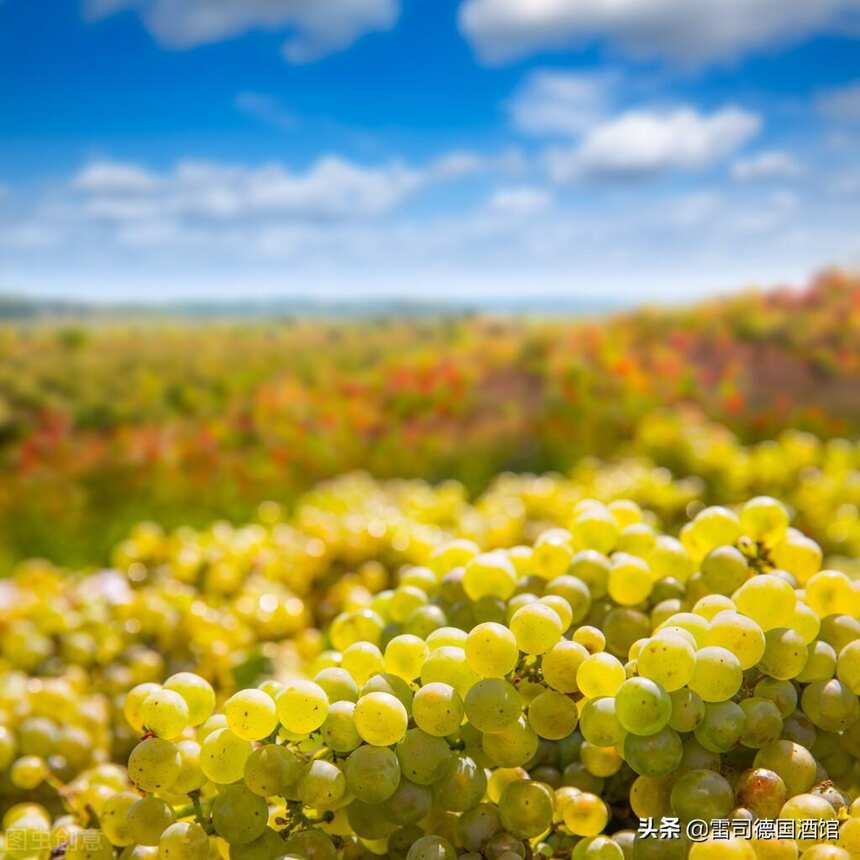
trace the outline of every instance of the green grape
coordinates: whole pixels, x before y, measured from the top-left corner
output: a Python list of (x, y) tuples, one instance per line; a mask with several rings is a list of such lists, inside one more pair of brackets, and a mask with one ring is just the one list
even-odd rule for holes
[(547, 606), (553, 610), (558, 616), (561, 623), (563, 632), (568, 630), (573, 621), (573, 612), (569, 604), (566, 599), (559, 595), (552, 594), (548, 594), (539, 598), (537, 602)]
[(639, 775), (658, 777), (666, 776), (678, 767), (681, 761), (684, 751), (680, 737), (674, 730), (665, 727), (655, 734), (644, 736), (630, 734), (626, 735), (623, 744), (623, 756), (628, 765)]
[(693, 563), (686, 549), (679, 540), (667, 535), (658, 535), (646, 558), (656, 578), (672, 577), (685, 584), (693, 572)]
[(765, 632), (775, 628), (781, 628), (790, 626), (794, 618), (797, 600), (795, 592), (791, 585), (778, 576), (771, 574), (763, 574), (748, 579), (732, 596), (738, 611), (756, 621)]
[(266, 827), (268, 819), (268, 808), (264, 798), (250, 791), (242, 784), (225, 786), (213, 801), (211, 817), (215, 832), (230, 844), (243, 845), (250, 843), (262, 835)]
[[(847, 644), (839, 651), (836, 668), (836, 674), (839, 680), (855, 695), (860, 693), (860, 640)], [(815, 645), (828, 644), (819, 642)], [(822, 678), (815, 680), (826, 680)]]
[(759, 818), (776, 818), (780, 811), (787, 797), (787, 789), (781, 777), (774, 771), (764, 768), (755, 768), (744, 771), (739, 777), (735, 787), (736, 799), (744, 807), (748, 809)]
[(158, 844), (163, 832), (174, 822), (174, 813), (170, 806), (162, 799), (155, 797), (144, 797), (137, 800), (128, 807), (126, 817), (126, 827), (131, 842), (144, 845), (154, 846)]
[(750, 669), (758, 663), (765, 651), (766, 640), (764, 632), (755, 620), (733, 611), (723, 611), (715, 615), (711, 620), (706, 642), (710, 646), (717, 646), (727, 649), (737, 657), (742, 669)]
[(611, 776), (618, 772), (623, 764), (623, 760), (618, 750), (614, 747), (598, 747), (583, 740), (580, 750), (581, 761), (588, 771), (595, 776), (603, 778)]
[(550, 828), (553, 818), (553, 796), (551, 791), (543, 784), (529, 780), (519, 780), (509, 784), (505, 789), (499, 802), (498, 809), (501, 823), (506, 831), (518, 837), (531, 839), (538, 836)]
[[(401, 767), (398, 755), (388, 748), (369, 745), (364, 745), (353, 751), (347, 758), (344, 771), (348, 789), (355, 796), (370, 804), (381, 803), (391, 797), (400, 782)], [(419, 781), (410, 773), (412, 781)]]
[(267, 744), (251, 752), (245, 763), (244, 772), (244, 781), (249, 790), (262, 797), (282, 795), (295, 784), (303, 773), (303, 764), (296, 754), (286, 747), (275, 744)]
[(483, 735), (482, 748), (484, 752), (496, 766), (509, 768), (523, 766), (533, 758), (538, 748), (538, 737), (522, 716), (517, 721), (499, 732)]
[(278, 718), (274, 700), (268, 695), (260, 690), (246, 689), (238, 692), (229, 698), (223, 706), (229, 729), (236, 735), (246, 740), (259, 740), (272, 734), (278, 724)]
[(448, 646), (464, 648), (468, 635), (466, 631), (453, 627), (443, 627), (435, 630), (427, 637), (426, 642), (430, 651), (435, 650), (440, 647)]
[(406, 710), (411, 715), (413, 695), (408, 683), (398, 676), (388, 673), (372, 675), (360, 690), (360, 697), (375, 692), (387, 693), (398, 699)]
[(178, 693), (171, 690), (162, 688), (151, 692), (141, 703), (139, 711), (139, 718), (145, 729), (150, 731), (159, 737), (167, 739), (176, 739), (190, 723), (189, 709), (183, 697)]
[(626, 679), (626, 674), (623, 666), (618, 659), (607, 653), (602, 652), (588, 656), (579, 666), (576, 679), (579, 690), (588, 698), (595, 698), (605, 696), (614, 696), (617, 691)]
[(200, 766), (200, 758), (201, 746), (194, 740), (184, 740), (176, 743), (175, 745), (180, 757), (180, 771), (178, 776), (171, 786), (171, 792), (177, 794), (186, 794), (201, 789), (206, 782), (206, 778)]
[(140, 716), (140, 710), (144, 700), (152, 693), (161, 689), (158, 684), (150, 682), (146, 682), (137, 685), (130, 690), (126, 696), (123, 705), (123, 712), (126, 719), (130, 726), (137, 732), (142, 733), (144, 729), (143, 723)]
[(413, 716), (417, 726), (428, 734), (439, 737), (443, 737), (454, 734), (460, 728), (464, 715), (464, 705), (458, 693), (452, 686), (439, 682), (422, 686), (415, 695), (413, 702)]
[(299, 735), (307, 735), (320, 728), (327, 715), (329, 702), (324, 690), (312, 681), (296, 680), (288, 683), (280, 693), (276, 701), (277, 714), (281, 723), (289, 732)]
[(492, 552), (480, 554), (467, 562), (464, 569), (463, 587), (470, 600), (477, 601), (483, 597), (489, 596), (507, 600), (512, 596), (516, 587), (517, 577), (516, 570), (508, 558), (501, 552)]
[(636, 609), (628, 607), (616, 607), (608, 612), (603, 621), (603, 628), (606, 639), (606, 646), (609, 651), (620, 658), (627, 655), (634, 641), (648, 636), (651, 631), (651, 625), (648, 616)]
[(606, 645), (606, 640), (604, 635), (601, 630), (591, 625), (585, 625), (577, 628), (573, 633), (571, 637), (572, 641), (580, 645), (586, 649), (589, 654), (595, 654), (604, 650)]
[(602, 505), (596, 503), (583, 510), (576, 516), (573, 529), (578, 538), (581, 545), (605, 554), (610, 552), (615, 546), (619, 536), (619, 530), (617, 522), (610, 512)]
[(438, 808), (455, 812), (464, 812), (478, 805), (486, 792), (487, 781), (483, 768), (479, 767), (471, 757), (464, 755), (456, 755), (448, 761), (440, 777), (433, 785), (434, 805)]
[(137, 744), (130, 754), (128, 764), (128, 775), (132, 782), (144, 792), (169, 791), (179, 775), (181, 766), (180, 754), (174, 744), (160, 738), (149, 738)]
[(580, 666), (589, 656), (589, 652), (581, 645), (573, 641), (563, 639), (554, 645), (542, 658), (542, 668), (544, 679), (548, 685), (559, 692), (566, 693), (578, 692), (576, 677)]
[(131, 792), (120, 792), (108, 798), (102, 808), (99, 820), (101, 829), (113, 845), (123, 847), (133, 843), (134, 839), (130, 832), (127, 820), (127, 814), (131, 806), (139, 800), (139, 796)]
[(789, 797), (807, 792), (816, 783), (817, 765), (815, 759), (809, 751), (799, 744), (785, 739), (772, 742), (756, 752), (753, 767), (758, 768), (765, 768), (778, 774), (784, 782)]
[(188, 720), (190, 725), (195, 726), (203, 724), (214, 711), (216, 700), (215, 693), (211, 685), (203, 678), (192, 673), (181, 672), (170, 676), (164, 684), (164, 688), (178, 693), (184, 700), (187, 706), (189, 715)]
[(686, 635), (678, 632), (684, 630), (687, 636), (691, 636), (693, 641), (690, 643), (697, 648), (705, 647), (709, 628), (709, 622), (701, 616), (690, 612), (680, 612), (671, 616), (660, 625), (654, 636), (667, 635), (671, 632), (677, 635)]
[(563, 817), (566, 827), (574, 834), (580, 836), (595, 836), (602, 832), (608, 822), (609, 814), (606, 805), (600, 797), (588, 792), (581, 792), (573, 797), (563, 806)]
[(831, 645), (838, 654), (850, 643), (860, 638), (860, 621), (850, 615), (842, 615), (830, 616), (821, 620), (820, 639)]
[(612, 697), (601, 697), (594, 699), (587, 700), (582, 710), (579, 721), (579, 729), (584, 739), (597, 746), (613, 746), (622, 742), (625, 732), (616, 715), (616, 700)]
[(361, 696), (355, 706), (354, 715), (355, 727), (362, 739), (368, 743), (377, 746), (390, 746), (401, 740), (405, 734), (408, 723), (408, 715), (406, 709), (400, 701), (391, 694), (382, 692), (374, 692)]
[(457, 840), (461, 847), (473, 852), (480, 852), (482, 846), (502, 830), (502, 825), (499, 812), (495, 804), (482, 803), (461, 815), (457, 823)]
[(744, 709), (734, 702), (729, 701), (706, 704), (704, 718), (695, 729), (694, 734), (697, 741), (707, 750), (718, 753), (724, 753), (733, 749), (745, 731), (746, 725), (746, 714)]
[(317, 809), (328, 809), (337, 804), (344, 796), (346, 792), (346, 780), (341, 769), (334, 764), (324, 760), (315, 760), (310, 763), (296, 785), (296, 792), (300, 800), (307, 806)]
[(815, 681), (827, 681), (834, 677), (837, 669), (837, 657), (834, 649), (828, 643), (821, 641), (814, 641), (808, 648), (808, 657), (803, 669), (797, 676), (798, 683), (809, 683)]
[(340, 701), (356, 702), (359, 694), (359, 688), (351, 674), (343, 668), (335, 667), (327, 667), (318, 672), (313, 681), (323, 689), (329, 702), (333, 704)]
[(615, 696), (615, 711), (618, 721), (625, 731), (640, 735), (654, 735), (667, 725), (672, 711), (672, 702), (667, 692), (658, 684), (651, 680), (641, 677), (634, 677), (625, 681), (619, 688)]
[(346, 809), (347, 820), (350, 830), (361, 838), (373, 840), (384, 839), (396, 830), (396, 825), (392, 823), (388, 817), (386, 806), (382, 804), (369, 804), (354, 799)]
[(808, 649), (802, 638), (796, 631), (786, 628), (774, 628), (767, 631), (765, 651), (758, 666), (763, 673), (779, 680), (785, 680), (797, 677), (802, 671), (808, 658)]
[(456, 860), (457, 852), (448, 840), (440, 836), (428, 835), (420, 838), (411, 846), (407, 855), (407, 860)]
[(639, 675), (655, 682), (668, 692), (680, 689), (686, 685), (692, 677), (695, 666), (695, 649), (688, 641), (677, 635), (664, 635), (647, 639), (640, 649), (636, 658)]
[(578, 719), (578, 711), (575, 703), (567, 696), (553, 690), (546, 690), (534, 698), (529, 705), (528, 712), (528, 723), (539, 737), (551, 740), (560, 740), (568, 736), (575, 730)]
[(66, 849), (65, 856), (69, 860), (112, 860), (114, 853), (113, 849), (106, 837), (98, 830), (88, 832), (86, 839), (74, 839)]
[[(453, 752), (443, 738), (433, 736), (418, 728), (408, 729), (403, 740), (399, 742), (396, 748), (396, 757), (404, 775), (411, 781), (421, 785), (430, 785), (438, 780), (453, 757)], [(352, 789), (358, 796), (364, 796)]]
[(774, 498), (767, 496), (758, 496), (747, 501), (742, 508), (740, 515), (741, 526), (744, 533), (755, 540), (771, 545), (782, 539), (786, 533), (789, 525), (789, 516), (784, 506)]
[(820, 569), (822, 554), (820, 547), (814, 541), (793, 529), (789, 528), (782, 540), (776, 543), (771, 550), (771, 555), (774, 565), (793, 574), (801, 585)]
[(433, 801), (432, 790), (427, 786), (417, 784), (403, 778), (394, 793), (386, 802), (387, 812), (392, 821), (400, 825), (414, 824), (426, 817), (430, 812)]
[(749, 577), (751, 572), (742, 553), (733, 546), (718, 546), (710, 551), (701, 562), (701, 571), (703, 582), (710, 592), (729, 596), (741, 586)]
[(802, 710), (815, 726), (826, 731), (840, 732), (845, 730), (860, 718), (860, 706), (856, 695), (838, 679), (831, 679), (827, 681), (817, 681), (810, 684), (804, 689), (801, 699)]
[(252, 751), (252, 746), (249, 742), (240, 738), (228, 729), (218, 729), (207, 737), (201, 745), (200, 765), (203, 772), (211, 781), (220, 784), (227, 784), (235, 782), (243, 777), (246, 763)]
[(195, 822), (188, 822), (180, 821), (172, 824), (164, 830), (159, 841), (159, 857), (163, 860), (206, 860), (209, 856), (209, 838), (202, 826)]
[(759, 697), (770, 699), (777, 707), (784, 718), (793, 713), (798, 706), (798, 693), (791, 681), (765, 677), (758, 682), (754, 689), (754, 694)]
[(363, 684), (372, 676), (385, 671), (383, 654), (377, 646), (369, 642), (355, 642), (344, 650), (341, 659), (341, 667), (347, 671), (359, 685)]
[(362, 744), (362, 739), (355, 726), (354, 715), (356, 704), (350, 701), (341, 700), (334, 702), (330, 707), (326, 719), (321, 728), (321, 736), (324, 743), (335, 752), (344, 753), (350, 752)]
[(577, 624), (586, 617), (591, 606), (592, 596), (587, 583), (577, 576), (569, 575), (562, 575), (549, 582), (546, 587), (546, 596), (560, 596), (566, 601), (570, 612), (568, 627), (572, 624)]
[(698, 818), (708, 820), (727, 817), (734, 804), (734, 794), (730, 785), (724, 777), (712, 770), (698, 769), (683, 774), (675, 781), (670, 793), (670, 802), (673, 813), (684, 821), (688, 821)]
[(261, 836), (251, 842), (244, 845), (230, 845), (230, 860), (272, 860), (283, 855), (284, 847), (284, 841), (276, 830), (267, 827)]
[(496, 732), (502, 730), (517, 720), (522, 713), (523, 705), (520, 695), (510, 683), (500, 678), (484, 678), (473, 686), (466, 695), (464, 706), (466, 716), (472, 724), (482, 732)]
[(797, 601), (793, 618), (789, 626), (800, 634), (806, 644), (808, 645), (814, 642), (818, 636), (821, 628), (821, 621), (814, 611), (804, 603)]
[(743, 745), (750, 748), (758, 749), (778, 739), (782, 733), (783, 727), (782, 715), (776, 705), (769, 699), (754, 696), (739, 702), (746, 719), (744, 731), (740, 739)]
[(577, 578), (586, 584), (592, 599), (600, 599), (607, 594), (608, 577), (611, 565), (609, 559), (604, 555), (594, 550), (586, 549), (575, 554), (569, 562), (569, 574)]
[(538, 655), (546, 653), (558, 642), (562, 634), (562, 623), (556, 612), (549, 607), (539, 603), (532, 603), (524, 606), (516, 611), (510, 621), (510, 629), (514, 635), (519, 649), (527, 654)]
[(422, 668), (421, 677), (421, 684), (425, 685), (435, 682), (442, 682), (454, 687), (462, 698), (479, 679), (476, 673), (469, 667), (463, 647), (443, 646), (432, 651)]
[(623, 606), (633, 606), (646, 600), (651, 592), (655, 579), (650, 567), (646, 561), (628, 553), (619, 552), (612, 556), (608, 582), (608, 593), (615, 602)]
[(45, 760), (38, 756), (22, 756), (15, 760), (9, 770), (9, 781), (17, 788), (29, 791), (36, 789), (51, 773)]
[(736, 607), (731, 598), (721, 594), (707, 594), (696, 601), (693, 607), (693, 613), (700, 615), (707, 620), (710, 621), (719, 613), (723, 611), (735, 611)]
[(719, 702), (731, 698), (740, 688), (742, 681), (742, 670), (737, 657), (731, 652), (724, 648), (716, 646), (708, 646), (697, 650), (693, 675), (689, 682), (689, 688), (695, 692), (706, 702)]
[(639, 818), (644, 818), (648, 817), (661, 818), (668, 815), (671, 811), (670, 804), (671, 777), (665, 778), (657, 778), (645, 776), (638, 776), (631, 785), (629, 793), (630, 806), (634, 814)]
[(790, 797), (780, 810), (778, 818), (800, 821), (818, 819), (818, 820), (835, 819), (837, 815), (831, 804), (823, 797), (810, 793), (805, 793)]
[(393, 638), (386, 646), (384, 654), (384, 667), (386, 671), (402, 678), (409, 683), (419, 677), (423, 665), (429, 653), (429, 649), (426, 643), (418, 637), (408, 634), (403, 634)]
[(676, 731), (683, 733), (693, 731), (701, 722), (704, 718), (706, 706), (699, 695), (693, 691), (686, 688), (682, 688), (669, 693), (672, 705), (672, 711), (669, 721), (669, 726)]

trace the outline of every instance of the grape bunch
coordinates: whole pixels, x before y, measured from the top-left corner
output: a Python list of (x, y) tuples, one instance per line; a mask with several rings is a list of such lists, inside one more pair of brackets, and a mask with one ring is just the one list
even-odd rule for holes
[[(321, 541), (332, 573), (342, 558), (364, 578), (344, 568), (345, 588), (332, 576), (319, 599), (318, 629), (307, 626), (271, 638), (271, 671), (248, 685), (226, 670), (233, 645), (243, 654), (262, 637), (249, 616), (237, 626), (238, 606), (259, 587), (259, 569), (206, 601), (165, 571), (177, 562), (161, 534), (144, 529), (122, 547), (130, 591), (95, 602), (97, 619), (75, 601), (79, 625), (33, 642), (11, 623), (4, 629), (4, 658), (13, 668), (0, 683), (0, 798), (7, 860), (210, 860), (330, 860), (387, 857), (393, 860), (451, 860), (716, 858), (846, 860), (860, 855), (860, 588), (847, 573), (824, 567), (820, 545), (791, 526), (788, 509), (762, 495), (736, 507), (700, 507), (674, 537), (656, 527), (656, 518), (630, 499), (577, 498), (556, 479), (504, 477), (475, 509), (448, 485), (428, 494), (408, 483), (382, 496), (366, 478), (327, 488), (288, 528), (291, 542)], [(715, 821), (834, 821), (836, 839), (800, 832), (793, 839), (719, 837)], [(283, 565), (263, 529), (229, 539), (242, 547), (254, 536), (270, 573)], [(681, 831), (673, 836), (647, 836), (640, 821), (677, 818)], [(684, 827), (698, 819), (712, 831), (692, 840)], [(157, 623), (159, 607), (189, 630)], [(127, 626), (109, 636), (119, 617)]]

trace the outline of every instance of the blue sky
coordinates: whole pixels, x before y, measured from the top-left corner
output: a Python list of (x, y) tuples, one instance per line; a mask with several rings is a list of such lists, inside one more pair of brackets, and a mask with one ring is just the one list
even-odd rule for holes
[(860, 265), (860, 0), (592, 0), (94, 0), (0, 0), (0, 291), (41, 296), (148, 299), (287, 295), (414, 298), (558, 295), (631, 301), (673, 299), (779, 281), (798, 282), (826, 264)]

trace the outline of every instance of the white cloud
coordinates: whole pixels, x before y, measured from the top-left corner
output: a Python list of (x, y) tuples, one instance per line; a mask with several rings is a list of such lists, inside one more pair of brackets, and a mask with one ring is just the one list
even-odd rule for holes
[(595, 126), (573, 147), (550, 149), (545, 156), (550, 176), (557, 182), (568, 182), (582, 177), (605, 178), (638, 178), (674, 170), (690, 171), (703, 169), (731, 155), (758, 133), (762, 123), (758, 115), (730, 106), (707, 116), (687, 106), (670, 110), (632, 110)]
[(499, 188), (492, 194), (487, 203), (488, 212), (505, 216), (522, 217), (533, 216), (544, 212), (551, 207), (553, 200), (552, 195), (544, 189), (527, 186)]
[(136, 165), (100, 160), (92, 162), (76, 175), (73, 181), (74, 187), (82, 191), (112, 193), (145, 193), (155, 190), (159, 183), (158, 176)]
[(847, 86), (829, 91), (821, 95), (817, 101), (818, 108), (825, 116), (838, 121), (860, 121), (860, 81)]
[(794, 156), (787, 152), (776, 150), (768, 150), (735, 161), (731, 168), (731, 175), (736, 181), (747, 182), (778, 179), (780, 180), (793, 179), (803, 174), (805, 168)]
[(283, 49), (285, 57), (295, 63), (309, 62), (347, 47), (368, 32), (387, 30), (393, 27), (399, 15), (399, 0), (87, 0), (86, 9), (91, 18), (101, 18), (125, 9), (133, 9), (140, 15), (146, 27), (161, 43), (174, 48), (189, 48), (200, 44), (216, 42), (232, 38), (252, 30), (286, 31), (290, 33)]
[(591, 75), (544, 70), (531, 75), (524, 86), (515, 94), (509, 106), (510, 119), (517, 129), (527, 134), (577, 136), (601, 120), (608, 110), (617, 84), (616, 76), (608, 74)]
[(860, 7), (857, 0), (679, 0), (464, 0), (460, 9), (460, 28), (482, 57), (488, 62), (502, 62), (543, 50), (565, 48), (602, 40), (635, 57), (664, 57), (690, 64), (736, 57), (774, 43), (789, 42), (817, 32), (838, 31), (854, 23)]

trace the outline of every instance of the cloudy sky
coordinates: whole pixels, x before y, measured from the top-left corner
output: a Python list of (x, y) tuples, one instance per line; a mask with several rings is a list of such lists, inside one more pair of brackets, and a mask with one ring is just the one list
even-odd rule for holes
[(0, 0), (0, 292), (103, 299), (232, 297), (281, 295), (419, 298), (558, 295), (630, 301), (683, 298), (755, 284), (798, 281), (829, 263), (860, 267), (860, 0), (296, 0)]

